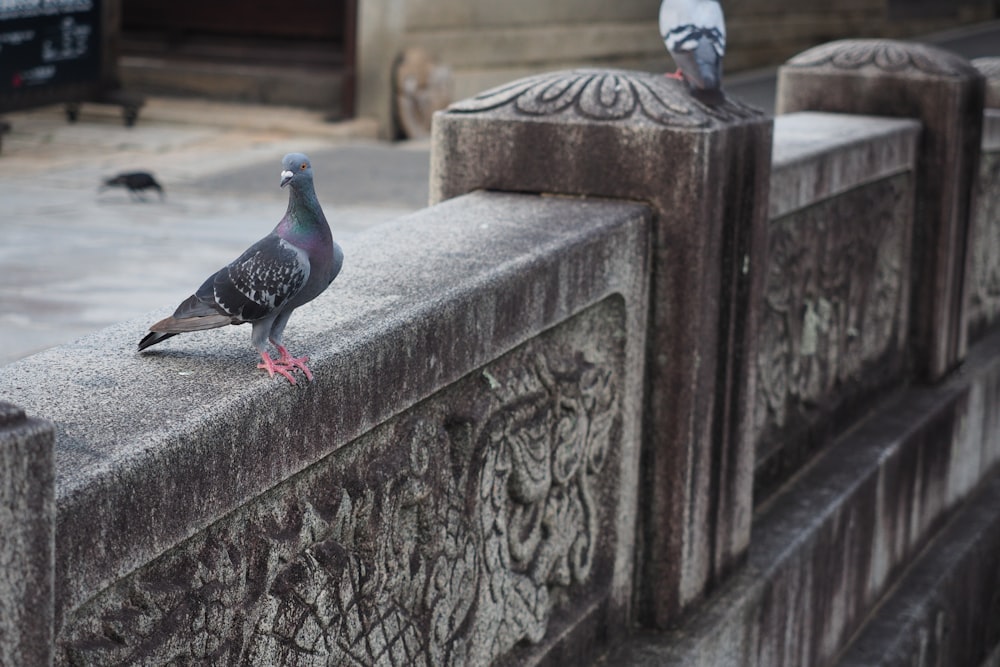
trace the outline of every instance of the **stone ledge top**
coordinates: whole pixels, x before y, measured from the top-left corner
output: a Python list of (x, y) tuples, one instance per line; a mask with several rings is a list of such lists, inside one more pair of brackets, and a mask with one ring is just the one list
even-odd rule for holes
[(807, 50), (793, 57), (784, 64), (783, 68), (799, 69), (804, 68), (819, 68), (843, 72), (852, 71), (885, 75), (900, 75), (966, 79), (980, 76), (977, 70), (964, 58), (947, 50), (925, 44), (884, 39), (846, 39), (826, 43)]
[(444, 114), (487, 114), (493, 117), (515, 120), (536, 119), (565, 122), (582, 121), (595, 123), (626, 122), (682, 129), (707, 129), (749, 119), (763, 119), (765, 113), (728, 96), (717, 104), (703, 102), (693, 96), (684, 82), (647, 72), (609, 69), (577, 69), (545, 73), (520, 79), (450, 105)]
[(986, 81), (985, 98), (985, 106), (989, 108), (1000, 108), (1000, 57), (985, 57), (972, 60), (971, 63), (984, 77)]
[[(365, 432), (573, 314), (613, 294), (624, 295), (629, 318), (644, 318), (649, 209), (636, 203), (479, 192), (460, 197), (351, 238), (343, 271), (328, 292), (295, 313), (286, 332), (286, 343), (295, 354), (308, 354), (316, 380), (293, 386), (258, 370), (247, 326), (181, 335), (140, 356), (135, 345), (150, 323), (169, 312), (167, 308), (7, 365), (0, 381), (0, 397), (56, 425), (57, 575), (58, 609), (70, 609), (107, 584)], [(644, 336), (644, 327), (632, 324), (628, 336)]]
[(1000, 151), (1000, 108), (995, 109), (986, 109), (984, 113), (982, 144), (982, 151), (993, 152)]
[(864, 184), (913, 169), (916, 163), (917, 145), (922, 126), (917, 120), (819, 112), (796, 112), (775, 117), (769, 209), (771, 220)]

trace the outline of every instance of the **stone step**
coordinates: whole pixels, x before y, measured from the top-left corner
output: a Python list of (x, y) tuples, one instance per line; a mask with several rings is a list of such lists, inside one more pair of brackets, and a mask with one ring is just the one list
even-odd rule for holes
[(344, 117), (346, 69), (338, 66), (271, 65), (260, 63), (235, 63), (222, 60), (140, 55), (127, 55), (119, 58), (120, 74), (123, 86), (130, 91), (143, 94), (195, 97), (211, 100), (260, 104), (274, 104), (325, 110), (333, 117)]
[(941, 385), (906, 389), (829, 448), (756, 512), (747, 564), (668, 633), (639, 635), (605, 657), (602, 665), (674, 665), (686, 667), (794, 667), (831, 664), (864, 623), (871, 612), (1000, 457), (1000, 431), (996, 424), (996, 405), (1000, 387), (1000, 337), (996, 333), (971, 349), (966, 365)]
[(936, 537), (870, 619), (836, 664), (840, 667), (907, 667), (911, 665), (958, 666), (995, 665), (1000, 657), (1000, 473), (994, 473)]

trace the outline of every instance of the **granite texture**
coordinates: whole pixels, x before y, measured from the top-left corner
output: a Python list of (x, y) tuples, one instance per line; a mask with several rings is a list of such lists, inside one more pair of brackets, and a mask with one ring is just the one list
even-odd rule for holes
[[(248, 542), (226, 542), (235, 511), (258, 517), (277, 557), (287, 551), (309, 567), (339, 548), (375, 549), (386, 534), (361, 535), (380, 523), (370, 499), (414, 478), (424, 455), (417, 449), (410, 464), (403, 460), (406, 428), (422, 420), (436, 433), (454, 426), (451, 454), (433, 448), (435, 480), (498, 492), (489, 504), (481, 497), (480, 513), (450, 514), (441, 490), (427, 498), (425, 518), (448, 516), (456, 522), (451, 538), (431, 531), (424, 557), (450, 555), (424, 567), (451, 568), (457, 583), (468, 551), (458, 543), (508, 519), (525, 531), (541, 519), (549, 540), (543, 544), (521, 531), (512, 564), (501, 552), (479, 553), (479, 581), (536, 591), (534, 608), (483, 614), (477, 623), (510, 622), (499, 647), (483, 647), (484, 631), (461, 626), (478, 655), (505, 650), (525, 639), (548, 647), (525, 651), (535, 659), (590, 648), (625, 628), (631, 606), (643, 358), (646, 327), (649, 211), (638, 204), (552, 197), (477, 193), (431, 208), (359, 236), (335, 288), (295, 314), (287, 342), (309, 352), (316, 381), (293, 387), (257, 372), (248, 331), (237, 327), (174, 338), (154, 354), (136, 355), (134, 345), (158, 312), (6, 366), (0, 394), (56, 423), (56, 625), (68, 661), (88, 627), (118, 647), (98, 659), (112, 662), (145, 637), (159, 637), (165, 654), (149, 645), (150, 656), (172, 654), (178, 640), (169, 628), (194, 609), (205, 609), (208, 616), (190, 621), (200, 638), (185, 649), (209, 655), (223, 644), (248, 647), (249, 614), (286, 602), (292, 614), (300, 568), (279, 578), (280, 563), (252, 561), (264, 553)], [(368, 490), (362, 469), (357, 483), (306, 518), (323, 489), (285, 486), (294, 497), (270, 490), (295, 475), (343, 449), (341, 456), (367, 461), (377, 487)], [(206, 572), (206, 581), (234, 583), (235, 572), (266, 572), (284, 587), (255, 608), (236, 592), (212, 598), (221, 583), (178, 590), (169, 582), (202, 581), (161, 569), (176, 564)], [(164, 625), (154, 632), (124, 606), (114, 615), (115, 594), (144, 581), (135, 571), (163, 577), (156, 602), (176, 612), (159, 616)], [(558, 339), (547, 349), (529, 347), (538, 335), (599, 303), (595, 337), (609, 342), (598, 352)], [(442, 457), (474, 455), (463, 448), (461, 423), (477, 410), (499, 415), (491, 424), (477, 424), (481, 456), (500, 457), (491, 467), (475, 459), (443, 476)], [(347, 444), (457, 382), (464, 383), (453, 414), (435, 402), (359, 448)], [(480, 481), (477, 474), (510, 464), (511, 450), (537, 457), (550, 448), (560, 482), (533, 477), (544, 467)], [(589, 471), (579, 472), (583, 426), (613, 439), (593, 450)], [(364, 570), (367, 613), (383, 610), (395, 588), (374, 589), (373, 571)], [(431, 635), (450, 627), (447, 619), (432, 622), (432, 598), (420, 609), (426, 657)], [(604, 450), (610, 451), (602, 473), (616, 493), (585, 498)], [(370, 563), (362, 558), (330, 571), (351, 576)], [(252, 650), (303, 665), (275, 646)], [(573, 632), (599, 616), (602, 633)], [(274, 620), (270, 632), (292, 632), (293, 622)], [(489, 364), (525, 343), (519, 355), (495, 367)], [(425, 569), (413, 584), (442, 581)], [(473, 590), (450, 597), (448, 604), (466, 604)], [(373, 461), (389, 450), (384, 478)], [(483, 570), (500, 558), (507, 572)], [(79, 610), (89, 604), (96, 612), (82, 621)], [(548, 533), (548, 526), (569, 526), (565, 534)], [(559, 434), (574, 444), (555, 448)]]
[(756, 502), (760, 502), (814, 454), (868, 411), (874, 398), (907, 382), (910, 265), (914, 180), (912, 171), (868, 183), (769, 221), (768, 264), (760, 322), (755, 397)]
[(795, 56), (780, 68), (776, 109), (779, 114), (808, 110), (916, 118), (923, 124), (917, 167), (913, 262), (922, 269), (913, 273), (911, 324), (918, 371), (925, 380), (938, 381), (963, 361), (967, 344), (965, 282), (968, 266), (966, 247), (972, 191), (979, 164), (984, 88), (982, 75), (966, 60), (945, 50), (921, 44), (877, 39), (836, 41), (819, 46)]
[(974, 195), (973, 215), (970, 228), (970, 268), (967, 285), (969, 317), (968, 322), (970, 340), (978, 340), (1000, 320), (1000, 109), (986, 109), (984, 117), (984, 137), (979, 172)]
[(18, 407), (0, 400), (0, 665), (51, 665), (53, 655), (53, 625), (55, 516), (52, 424), (30, 417)]
[(921, 125), (915, 120), (816, 112), (797, 112), (775, 117), (769, 202), (769, 215), (772, 220), (863, 185), (915, 169)]
[(995, 57), (988, 57), (976, 58), (970, 62), (984, 77), (986, 81), (985, 105), (987, 108), (1000, 109), (1000, 56)]
[(995, 334), (972, 347), (964, 371), (933, 387), (914, 387), (885, 400), (876, 414), (858, 425), (757, 511), (746, 567), (730, 579), (706, 604), (700, 606), (671, 632), (636, 636), (605, 657), (601, 665), (704, 667), (789, 667), (830, 664), (867, 619), (870, 611), (895, 584), (954, 510), (971, 497), (978, 485), (1000, 461), (1000, 413), (996, 408), (1000, 389), (1000, 334)]
[(912, 665), (987, 665), (998, 657), (992, 649), (1000, 644), (1000, 470), (984, 481), (982, 487), (940, 533), (901, 580), (897, 587), (879, 608), (862, 633), (851, 642), (837, 662), (838, 667), (908, 667)]
[(771, 122), (762, 113), (729, 97), (712, 106), (694, 99), (683, 83), (645, 72), (587, 69), (547, 73), (515, 81), (458, 103), (436, 115), (432, 134), (431, 199), (436, 202), (478, 189), (601, 196), (649, 202), (655, 214), (643, 477), (644, 510), (640, 558), (639, 612), (642, 623), (663, 627), (740, 562), (748, 544), (752, 502), (751, 389), (754, 385), (757, 306), (765, 264), (766, 200), (771, 148)]
[(621, 501), (635, 502), (621, 484), (629, 447), (623, 443), (626, 318), (625, 299), (615, 294), (469, 374), (274, 488), (94, 597), (64, 620), (56, 664), (95, 666), (133, 664), (318, 665), (360, 664), (434, 667), (536, 663), (557, 643), (573, 651), (593, 650), (592, 628), (579, 622), (591, 615), (603, 630), (623, 625), (611, 601), (616, 574), (616, 545), (630, 539), (634, 523), (620, 520)]

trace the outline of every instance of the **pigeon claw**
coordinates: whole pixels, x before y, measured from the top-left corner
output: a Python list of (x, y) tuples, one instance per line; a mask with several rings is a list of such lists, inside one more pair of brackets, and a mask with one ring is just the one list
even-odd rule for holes
[(299, 357), (297, 358), (292, 356), (284, 346), (276, 346), (280, 356), (276, 363), (290, 369), (300, 369), (311, 383), (313, 376), (310, 370), (306, 364), (309, 360), (308, 356)]
[[(281, 359), (273, 360), (266, 352), (261, 353), (262, 363), (258, 364), (257, 368), (265, 370), (269, 373), (269, 377), (273, 377), (276, 372), (286, 378), (290, 384), (295, 385), (296, 381), (290, 371), (294, 370), (296, 366), (283, 363)], [(306, 376), (311, 380), (311, 375)]]

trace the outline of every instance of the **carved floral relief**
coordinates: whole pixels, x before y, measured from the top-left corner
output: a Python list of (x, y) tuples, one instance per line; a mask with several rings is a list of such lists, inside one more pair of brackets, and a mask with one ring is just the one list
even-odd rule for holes
[(145, 566), (70, 614), (61, 632), (58, 665), (169, 665), (485, 665), (509, 655), (530, 656), (557, 618), (563, 626), (606, 597), (612, 576), (616, 518), (615, 475), (620, 466), (623, 305), (609, 299), (525, 344), (338, 451)]
[(935, 76), (967, 76), (975, 71), (967, 60), (949, 51), (925, 44), (885, 39), (846, 39), (826, 43), (812, 48), (793, 57), (785, 65), (789, 67), (830, 67), (843, 70), (857, 70), (868, 66), (888, 73), (911, 72)]
[(908, 223), (912, 192), (906, 176), (898, 176), (848, 192), (770, 222), (768, 266), (760, 325), (755, 416), (759, 463), (790, 443), (802, 430), (829, 418), (838, 403), (884, 375), (886, 358), (900, 355), (906, 325), (909, 240)]
[(545, 73), (517, 80), (451, 105), (448, 110), (455, 113), (480, 113), (507, 108), (518, 116), (579, 118), (593, 121), (612, 122), (641, 118), (663, 126), (700, 128), (719, 123), (763, 116), (763, 112), (733, 98), (725, 98), (720, 104), (706, 104), (693, 97), (683, 83), (654, 73), (609, 69), (579, 69)]

